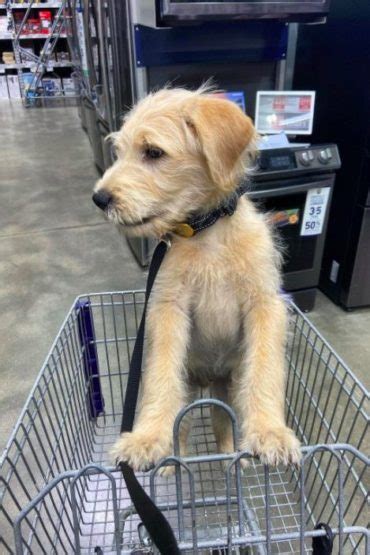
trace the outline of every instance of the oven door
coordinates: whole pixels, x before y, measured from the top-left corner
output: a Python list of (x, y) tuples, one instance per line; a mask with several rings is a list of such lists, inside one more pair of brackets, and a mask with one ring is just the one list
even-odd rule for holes
[[(304, 178), (299, 180), (291, 179), (275, 182), (258, 183), (253, 190), (248, 193), (249, 197), (253, 199), (262, 210), (268, 213), (268, 217), (276, 231), (282, 248), (283, 258), (284, 290), (293, 291), (314, 288), (318, 286), (330, 204), (332, 190), (334, 183), (334, 175), (316, 177)], [(305, 216), (306, 205), (312, 197), (311, 191), (318, 189), (324, 190), (327, 195), (325, 202), (321, 207), (321, 225), (319, 234), (309, 234), (310, 223)]]
[(206, 21), (218, 19), (274, 19), (294, 21), (311, 21), (324, 16), (329, 12), (330, 0), (222, 0), (215, 1), (203, 0), (159, 0), (159, 15), (162, 22), (172, 24), (181, 23), (187, 21)]

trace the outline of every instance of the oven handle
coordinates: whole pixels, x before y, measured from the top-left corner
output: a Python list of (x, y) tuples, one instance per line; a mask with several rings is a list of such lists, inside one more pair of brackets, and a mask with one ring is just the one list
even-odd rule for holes
[(309, 181), (301, 183), (294, 185), (280, 186), (276, 186), (272, 188), (247, 191), (246, 193), (248, 197), (253, 198), (266, 198), (273, 197), (290, 195), (291, 194), (307, 192), (308, 190), (316, 188), (331, 187), (334, 181), (334, 176), (321, 180)]

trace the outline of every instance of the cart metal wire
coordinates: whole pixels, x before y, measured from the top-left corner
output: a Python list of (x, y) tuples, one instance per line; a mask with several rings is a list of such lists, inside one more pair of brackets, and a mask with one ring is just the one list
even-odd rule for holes
[[(312, 537), (325, 535), (324, 529), (314, 529), (319, 522), (327, 523), (335, 534), (333, 554), (370, 554), (369, 509), (368, 505), (369, 475), (369, 394), (304, 315), (292, 303), (289, 338), (286, 353), (288, 376), (286, 392), (287, 421), (303, 442), (302, 468), (268, 468), (247, 453), (235, 453), (229, 456), (217, 453), (210, 420), (210, 405), (218, 401), (203, 398), (183, 410), (177, 419), (174, 432), (174, 455), (139, 477), (171, 523), (184, 553), (301, 554), (312, 552)], [(127, 291), (115, 293), (91, 294), (77, 298), (55, 341), (11, 437), (1, 461), (0, 517), (1, 527), (0, 553), (35, 554), (108, 554), (151, 553), (155, 551), (132, 506), (120, 474), (112, 465), (107, 453), (118, 435), (129, 362), (144, 301), (143, 291)], [(178, 435), (183, 417), (190, 412), (194, 418), (187, 457), (178, 455)], [(173, 465), (174, 473), (168, 477), (161, 476), (161, 466)], [(237, 422), (231, 408), (223, 406), (230, 416), (237, 436)], [(247, 468), (241, 469), (240, 458), (250, 459)]]

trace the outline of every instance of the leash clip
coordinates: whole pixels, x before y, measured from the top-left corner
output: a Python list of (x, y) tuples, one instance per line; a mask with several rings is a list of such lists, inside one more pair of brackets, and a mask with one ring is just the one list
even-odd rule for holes
[(167, 234), (160, 238), (160, 240), (167, 244), (167, 249), (170, 249), (172, 245), (171, 238), (169, 234)]

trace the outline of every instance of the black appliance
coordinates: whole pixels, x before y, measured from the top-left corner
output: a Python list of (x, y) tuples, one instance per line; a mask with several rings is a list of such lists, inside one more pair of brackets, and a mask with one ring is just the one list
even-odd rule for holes
[[(268, 212), (281, 238), (284, 256), (283, 275), (284, 290), (290, 293), (297, 305), (305, 312), (313, 308), (318, 286), (330, 204), (335, 178), (335, 171), (340, 168), (340, 159), (336, 145), (328, 144), (327, 145), (295, 146), (285, 148), (261, 150), (257, 168), (252, 175), (252, 181), (248, 195), (252, 200), (256, 201), (260, 208)], [(310, 214), (311, 209), (314, 213), (319, 211), (320, 230), (310, 229), (315, 223), (315, 215), (312, 220), (304, 218), (306, 213)], [(318, 203), (307, 206), (307, 202), (318, 199)], [(322, 198), (325, 192), (326, 199)]]
[(298, 20), (311, 21), (328, 13), (330, 0), (217, 0), (159, 0), (159, 17), (162, 22), (174, 24), (189, 21), (220, 19), (260, 19), (258, 18), (298, 21)]
[(342, 161), (342, 169), (338, 172), (329, 221), (320, 282), (320, 288), (335, 302), (348, 309), (370, 305), (370, 93), (370, 72), (369, 68), (370, 52), (370, 2), (364, 1), (333, 0), (330, 15), (325, 26), (303, 27), (299, 30), (298, 54), (300, 62), (295, 73), (295, 88), (307, 87), (316, 89), (316, 115), (313, 136), (313, 141), (335, 141), (338, 145)]

